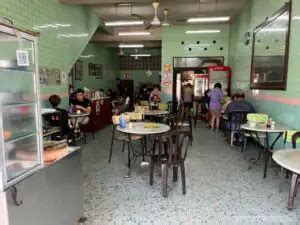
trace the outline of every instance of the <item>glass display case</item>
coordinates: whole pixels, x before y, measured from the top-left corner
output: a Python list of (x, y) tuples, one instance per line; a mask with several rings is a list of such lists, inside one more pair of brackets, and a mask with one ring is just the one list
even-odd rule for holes
[(40, 169), (43, 165), (42, 130), (40, 114), (39, 95), (39, 90), (37, 46), (37, 37), (30, 34), (5, 25), (0, 25), (0, 108), (0, 139), (1, 143), (0, 152), (0, 191), (6, 189)]

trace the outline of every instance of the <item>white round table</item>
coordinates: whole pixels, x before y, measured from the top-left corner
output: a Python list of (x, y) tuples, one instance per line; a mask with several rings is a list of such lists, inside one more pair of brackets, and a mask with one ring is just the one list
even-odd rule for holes
[[(287, 133), (287, 131), (291, 129), (287, 126), (282, 124), (277, 124), (276, 122), (275, 127), (271, 128), (267, 128), (264, 124), (257, 124), (257, 125), (253, 127), (248, 124), (245, 124), (241, 125), (241, 129), (242, 129), (249, 133), (252, 138), (256, 138), (261, 147), (262, 146), (263, 146), (264, 152), (264, 172), (263, 177), (266, 178), (267, 166), (269, 159), (270, 155), (271, 155), (275, 145), (281, 136), (284, 135), (284, 144), (286, 143)], [(265, 135), (265, 144), (262, 144), (260, 139), (258, 133), (264, 133)], [(270, 144), (269, 135), (270, 134), (278, 134), (272, 144)], [(258, 157), (257, 155), (256, 160), (258, 160), (260, 153), (259, 151)], [(255, 136), (252, 136), (254, 132)]]
[[(300, 174), (300, 150), (292, 149), (285, 149), (283, 150), (279, 150), (275, 152), (274, 153), (272, 157), (274, 161), (282, 167), (292, 172), (293, 174), (290, 189), (288, 201), (288, 209), (293, 209), (295, 195), (297, 188), (299, 178)], [(284, 177), (282, 173), (282, 178)]]
[(152, 135), (161, 134), (169, 131), (170, 130), (170, 126), (164, 124), (158, 123), (154, 123), (150, 122), (151, 124), (155, 124), (159, 127), (155, 128), (145, 128), (145, 125), (150, 123), (144, 122), (128, 122), (130, 123), (126, 123), (126, 127), (122, 128), (118, 125), (117, 130), (124, 133), (129, 136), (128, 137), (128, 174), (124, 177), (129, 178), (131, 173), (131, 150), (136, 158), (138, 156), (142, 156), (143, 160), (141, 164), (141, 166), (145, 166), (150, 164), (144, 160), (147, 152), (146, 148), (146, 144), (144, 137), (142, 140), (142, 152), (135, 152), (133, 148), (132, 149), (131, 139), (131, 135), (141, 135), (146, 137), (146, 135)]
[(268, 128), (263, 124), (258, 124), (254, 127), (252, 127), (248, 124), (245, 124), (241, 125), (241, 128), (248, 131), (258, 132), (277, 133), (287, 132), (287, 131), (291, 129), (287, 126), (282, 124), (278, 124), (276, 123), (274, 128)]
[(134, 135), (148, 135), (159, 134), (167, 132), (170, 130), (170, 126), (163, 124), (159, 123), (155, 123), (149, 122), (152, 124), (158, 125), (158, 127), (156, 128), (145, 128), (145, 125), (150, 123), (148, 122), (129, 122), (131, 123), (127, 123), (125, 128), (121, 128), (119, 125), (117, 128), (117, 130), (124, 133)]

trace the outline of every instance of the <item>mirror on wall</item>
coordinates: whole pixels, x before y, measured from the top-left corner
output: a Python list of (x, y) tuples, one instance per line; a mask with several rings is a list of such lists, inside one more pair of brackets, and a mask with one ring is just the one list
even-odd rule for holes
[(251, 89), (286, 90), (286, 84), (288, 65), (289, 40), (290, 26), (291, 3), (286, 3), (286, 5), (276, 12), (273, 16), (269, 18), (255, 29), (253, 37), (253, 43), (250, 85)]

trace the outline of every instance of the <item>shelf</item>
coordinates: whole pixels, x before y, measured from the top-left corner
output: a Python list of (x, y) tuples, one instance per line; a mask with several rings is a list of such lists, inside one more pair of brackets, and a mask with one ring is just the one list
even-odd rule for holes
[(33, 70), (21, 69), (26, 67), (14, 68), (4, 68), (0, 67), (0, 72), (9, 72), (7, 71), (12, 72), (10, 71), (18, 72), (24, 72), (33, 73), (34, 71)]
[(17, 141), (25, 139), (36, 135), (38, 134), (35, 132), (31, 132), (33, 133), (30, 133), (26, 135), (20, 137), (9, 139), (11, 140), (5, 141), (6, 144), (11, 143), (17, 142)]
[(27, 102), (23, 101), (25, 102), (13, 102), (6, 104), (1, 105), (4, 107), (11, 107), (26, 106), (31, 106), (36, 105), (36, 102)]
[(8, 143), (12, 141), (20, 139), (20, 138), (29, 136), (35, 134), (35, 132), (31, 132), (27, 131), (29, 132), (24, 132), (20, 131), (19, 133), (14, 131), (12, 133), (13, 135), (9, 138), (5, 140), (5, 143)]
[(56, 133), (62, 132), (61, 131), (60, 127), (53, 127), (53, 128), (44, 133), (43, 132), (43, 137), (46, 137)]

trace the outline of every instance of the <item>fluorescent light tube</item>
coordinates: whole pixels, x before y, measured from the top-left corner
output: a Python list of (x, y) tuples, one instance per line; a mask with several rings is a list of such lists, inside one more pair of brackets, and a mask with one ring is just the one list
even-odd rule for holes
[(190, 18), (186, 21), (189, 23), (194, 23), (209, 22), (218, 22), (229, 21), (230, 19), (230, 17), (201, 17), (197, 18)]
[(142, 44), (121, 44), (120, 43), (119, 48), (142, 48), (145, 46)]
[(152, 55), (148, 54), (132, 54), (129, 56), (134, 57), (149, 57)]
[(115, 21), (105, 22), (105, 26), (124, 26), (139, 25), (143, 25), (144, 23), (144, 21), (140, 20), (142, 21)]
[(119, 32), (118, 35), (121, 36), (137, 36), (150, 35), (150, 32)]
[(218, 30), (188, 30), (184, 32), (187, 34), (202, 34), (215, 33), (219, 33), (222, 31)]

